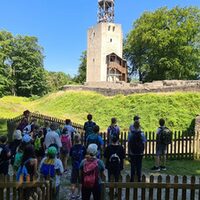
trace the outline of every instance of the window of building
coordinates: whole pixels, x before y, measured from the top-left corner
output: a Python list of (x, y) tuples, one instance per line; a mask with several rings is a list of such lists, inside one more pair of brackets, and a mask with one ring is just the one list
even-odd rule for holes
[(108, 31), (110, 31), (111, 26), (108, 26)]
[(112, 42), (112, 38), (110, 38), (110, 42)]
[(95, 62), (95, 59), (93, 57), (93, 62)]
[(115, 26), (113, 26), (113, 33), (115, 30)]
[(95, 32), (93, 32), (93, 37), (95, 37)]

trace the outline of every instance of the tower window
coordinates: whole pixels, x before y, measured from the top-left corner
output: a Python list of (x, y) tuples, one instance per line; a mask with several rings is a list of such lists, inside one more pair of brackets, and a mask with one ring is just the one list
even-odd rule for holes
[(93, 37), (95, 37), (95, 32), (93, 32)]
[(95, 59), (93, 57), (93, 62), (95, 62)]
[(109, 26), (108, 26), (108, 30), (109, 32), (111, 27)]
[(113, 33), (115, 30), (115, 26), (113, 26)]
[(110, 42), (112, 42), (112, 38), (110, 38)]

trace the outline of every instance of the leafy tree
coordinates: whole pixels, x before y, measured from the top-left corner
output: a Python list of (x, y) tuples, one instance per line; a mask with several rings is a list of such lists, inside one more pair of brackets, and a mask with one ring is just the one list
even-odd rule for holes
[(69, 74), (65, 74), (64, 72), (50, 72), (46, 71), (46, 74), (48, 86), (48, 91), (54, 91), (58, 90), (63, 87), (63, 86), (67, 84), (71, 84), (72, 83), (72, 79)]
[(0, 84), (0, 95), (12, 94), (21, 96), (44, 95), (47, 91), (46, 85), (45, 72), (43, 66), (43, 49), (38, 45), (38, 41), (36, 37), (24, 36), (19, 35), (15, 37), (10, 33), (5, 31), (0, 31), (0, 75), (1, 79)]
[(148, 81), (168, 79), (195, 79), (199, 78), (200, 68), (200, 10), (195, 7), (182, 8), (176, 7), (170, 10), (165, 7), (159, 9), (154, 12), (146, 12), (134, 23), (133, 28), (127, 36), (124, 49), (124, 55), (131, 65), (130, 74), (138, 73), (140, 81)]
[(80, 63), (78, 71), (78, 73), (74, 78), (74, 80), (75, 82), (83, 84), (86, 80), (86, 73), (87, 57), (87, 52), (85, 51), (83, 51), (81, 56), (80, 59)]

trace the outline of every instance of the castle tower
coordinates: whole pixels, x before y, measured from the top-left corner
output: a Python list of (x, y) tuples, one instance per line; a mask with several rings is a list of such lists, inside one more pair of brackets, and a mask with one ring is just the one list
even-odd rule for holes
[(112, 82), (119, 81), (127, 81), (127, 68), (126, 61), (122, 59), (123, 40), (123, 36), (122, 29), (120, 24), (114, 24), (114, 0), (98, 0), (98, 5), (97, 24), (93, 27), (89, 28), (87, 35), (87, 65), (86, 82), (104, 82), (108, 81)]

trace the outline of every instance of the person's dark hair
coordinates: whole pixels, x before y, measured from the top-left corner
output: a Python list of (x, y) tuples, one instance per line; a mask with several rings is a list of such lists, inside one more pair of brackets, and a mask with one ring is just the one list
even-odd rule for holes
[(116, 124), (117, 123), (117, 119), (113, 117), (112, 119), (111, 117), (111, 124)]
[(66, 126), (67, 125), (71, 124), (71, 120), (70, 119), (66, 119), (65, 122)]
[(68, 133), (68, 129), (65, 127), (64, 129), (63, 127), (62, 134), (67, 134)]
[(166, 125), (165, 124), (165, 121), (162, 117), (159, 121), (159, 125), (162, 126)]
[(98, 133), (100, 129), (101, 128), (97, 125), (96, 124), (93, 128), (94, 133)]
[(56, 122), (52, 122), (50, 125), (50, 129), (54, 131), (58, 129), (58, 124)]
[(140, 122), (136, 120), (135, 122), (134, 120), (134, 127), (137, 131), (140, 127)]
[(30, 114), (30, 111), (29, 110), (25, 110), (23, 113), (24, 116), (26, 116)]
[(4, 144), (7, 140), (7, 136), (3, 135), (1, 136), (0, 137), (0, 142)]
[(137, 115), (135, 115), (133, 119), (135, 121), (137, 121), (141, 118)]
[(90, 122), (92, 120), (92, 116), (93, 115), (89, 114), (88, 113), (87, 118)]
[(26, 161), (31, 158), (35, 158), (35, 154), (34, 147), (32, 144), (29, 144), (25, 146), (23, 153), (21, 165), (23, 165), (25, 161)]

